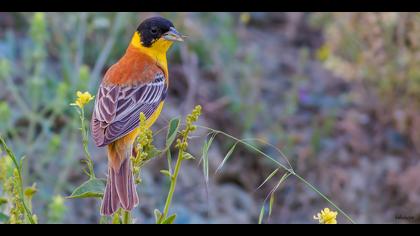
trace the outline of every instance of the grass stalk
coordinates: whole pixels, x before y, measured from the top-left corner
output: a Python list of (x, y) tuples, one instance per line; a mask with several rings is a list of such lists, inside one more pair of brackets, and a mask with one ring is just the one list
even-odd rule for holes
[[(287, 167), (276, 160), (253, 145), (241, 139), (239, 139), (222, 131), (217, 130), (204, 126), (197, 125), (198, 128), (201, 128), (209, 131), (212, 132), (221, 134), (240, 143), (249, 148), (255, 151), (271, 161), (289, 173), (297, 178), (302, 182), (308, 187), (314, 191), (330, 204), (335, 208), (353, 224), (357, 223), (347, 214), (340, 208), (331, 200), (315, 187), (298, 174), (291, 168), (287, 168)], [(283, 157), (285, 155), (281, 153)]]

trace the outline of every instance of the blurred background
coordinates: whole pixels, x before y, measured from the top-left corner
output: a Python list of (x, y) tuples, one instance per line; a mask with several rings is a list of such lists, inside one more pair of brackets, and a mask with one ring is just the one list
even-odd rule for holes
[[(124, 52), (138, 24), (149, 16), (160, 15), (172, 20), (179, 31), (189, 36), (185, 43), (176, 45), (169, 51), (170, 91), (163, 113), (153, 129), (158, 130), (166, 126), (171, 118), (188, 114), (197, 103), (204, 106), (200, 124), (224, 131), (237, 137), (262, 139), (281, 149), (299, 174), (328, 196), (358, 223), (420, 223), (420, 109), (420, 13), (247, 13), (0, 13), (0, 131), (17, 156), (27, 156), (24, 172), (26, 184), (37, 183), (38, 192), (34, 199), (34, 211), (42, 223), (99, 223), (99, 202), (93, 199), (63, 200), (88, 177), (82, 171), (83, 154), (77, 113), (69, 104), (74, 101), (76, 90), (95, 92), (103, 74)], [(274, 178), (260, 189), (256, 189), (275, 168), (272, 163), (246, 148), (239, 147), (218, 174), (213, 174), (233, 142), (217, 136), (209, 153), (210, 169), (210, 182), (207, 189), (199, 162), (185, 162), (174, 197), (173, 211), (179, 215), (175, 223), (256, 223), (264, 200), (279, 178)], [(296, 178), (290, 177), (277, 192), (272, 215), (263, 223), (315, 223), (313, 215), (330, 205)], [(164, 156), (152, 161), (142, 172), (143, 183), (139, 187), (141, 205), (134, 214), (138, 223), (154, 223), (153, 209), (163, 207), (169, 184), (165, 176), (158, 172), (168, 164)], [(98, 177), (105, 177), (107, 161), (105, 151), (89, 143)], [(279, 153), (272, 146), (255, 143), (259, 148), (280, 160)], [(190, 146), (190, 153), (201, 156), (202, 140)], [(88, 119), (93, 108), (91, 103), (87, 108)], [(339, 214), (338, 223), (348, 222)], [(410, 219), (399, 219), (398, 215), (415, 217)], [(157, 136), (156, 144), (164, 139)]]

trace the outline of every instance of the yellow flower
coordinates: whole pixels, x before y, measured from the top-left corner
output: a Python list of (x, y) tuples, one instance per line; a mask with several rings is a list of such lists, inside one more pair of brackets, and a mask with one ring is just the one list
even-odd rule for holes
[(77, 93), (77, 97), (76, 102), (70, 105), (75, 105), (81, 108), (81, 109), (92, 100), (94, 99), (94, 95), (93, 97), (89, 92), (85, 92), (83, 93), (79, 91)]
[(328, 208), (325, 208), (325, 209), (320, 212), (322, 213), (319, 213), (315, 216), (314, 217), (315, 220), (319, 220), (319, 223), (322, 224), (337, 224), (337, 222), (336, 218), (338, 213), (334, 211), (332, 211)]

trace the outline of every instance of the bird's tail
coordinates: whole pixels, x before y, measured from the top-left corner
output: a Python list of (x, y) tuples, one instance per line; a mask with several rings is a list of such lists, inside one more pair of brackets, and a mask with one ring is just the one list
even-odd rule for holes
[(111, 215), (115, 213), (120, 207), (127, 211), (131, 211), (131, 210), (138, 205), (139, 201), (134, 181), (130, 158), (125, 158), (122, 163), (118, 171), (115, 171), (111, 164), (110, 166), (109, 164), (108, 171), (107, 183), (103, 199), (101, 209), (101, 215)]

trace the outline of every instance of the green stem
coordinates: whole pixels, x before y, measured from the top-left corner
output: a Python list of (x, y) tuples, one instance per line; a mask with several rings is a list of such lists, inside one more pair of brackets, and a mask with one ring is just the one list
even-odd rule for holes
[(88, 136), (85, 123), (85, 117), (84, 108), (81, 108), (81, 113), (80, 117), (81, 121), (81, 128), (83, 143), (84, 151), (87, 159), (86, 161), (89, 171), (89, 175), (90, 179), (94, 179), (96, 178), (93, 167), (93, 162), (90, 155), (88, 148)]
[(131, 212), (129, 211), (122, 210), (123, 214), (122, 212), (123, 216), (122, 214), (122, 224), (131, 224), (132, 222)]
[(356, 224), (356, 222), (348, 215), (342, 210), (333, 202), (327, 197), (313, 186), (311, 183), (307, 182), (304, 178), (299, 175), (295, 173), (290, 173), (296, 177), (306, 185), (318, 194), (324, 199), (328, 202), (334, 207), (349, 220), (352, 224)]
[(19, 199), (21, 202), (25, 210), (25, 212), (29, 221), (31, 224), (35, 224), (35, 222), (33, 218), (32, 217), (32, 213), (28, 207), (27, 206), (25, 200), (24, 202), (23, 183), (22, 177), (20, 172), (21, 170), (20, 166), (16, 159), (16, 158), (13, 153), (8, 147), (1, 135), (0, 136), (0, 141), (3, 147), (14, 164), (16, 169), (18, 170), (18, 181), (20, 186)]
[(235, 137), (226, 133), (222, 131), (216, 130), (208, 127), (197, 125), (197, 127), (205, 129), (215, 133), (219, 133), (240, 143), (246, 146), (260, 154), (267, 158), (282, 168), (290, 173), (294, 173), (294, 170), (290, 168), (288, 168), (284, 165), (279, 162), (270, 156), (260, 150), (251, 144)]
[(246, 142), (233, 136), (221, 131), (210, 128), (205, 126), (201, 126), (197, 125), (197, 127), (205, 129), (210, 131), (213, 132), (219, 133), (240, 143), (244, 145), (257, 152), (263, 156), (267, 158), (282, 168), (286, 171), (298, 178), (301, 181), (307, 186), (313, 190), (334, 207), (342, 214), (352, 223), (355, 224), (355, 221), (332, 201), (302, 177), (296, 173), (293, 169), (287, 167), (276, 160), (270, 156), (263, 152), (253, 145)]
[(117, 212), (116, 211), (112, 217), (112, 224), (121, 224), (121, 217), (120, 219), (121, 207)]
[(175, 167), (174, 172), (171, 177), (171, 183), (168, 195), (166, 201), (163, 213), (159, 221), (160, 222), (162, 222), (167, 217), (172, 200), (173, 196), (176, 186), (177, 180), (181, 166), (183, 159), (183, 152), (181, 149), (179, 152), (177, 161)]

